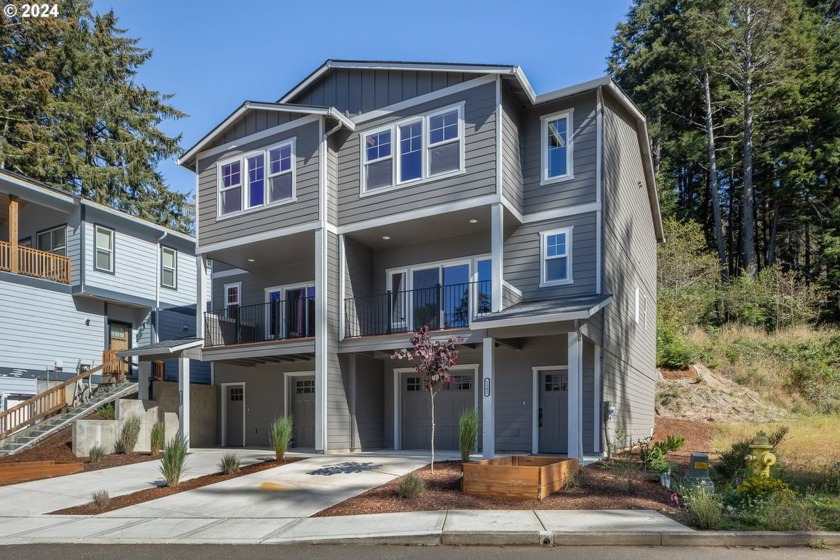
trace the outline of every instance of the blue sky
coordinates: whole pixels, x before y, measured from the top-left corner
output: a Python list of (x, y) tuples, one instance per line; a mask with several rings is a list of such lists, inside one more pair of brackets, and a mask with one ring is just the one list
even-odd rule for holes
[[(521, 66), (538, 94), (604, 75), (614, 27), (628, 11), (631, 0), (400, 1), (254, 0), (94, 0), (94, 11), (103, 12), (113, 8), (128, 36), (138, 38), (142, 47), (153, 50), (153, 56), (139, 71), (136, 81), (152, 89), (176, 95), (170, 103), (190, 116), (162, 124), (168, 134), (182, 134), (182, 148), (189, 148), (245, 100), (275, 101), (328, 58), (513, 64)], [(161, 162), (161, 170), (169, 187), (184, 193), (194, 190), (194, 176), (172, 161)]]

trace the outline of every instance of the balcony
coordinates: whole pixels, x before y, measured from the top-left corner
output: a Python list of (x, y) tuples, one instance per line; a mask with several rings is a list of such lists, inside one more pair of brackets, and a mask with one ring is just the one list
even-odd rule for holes
[(469, 328), (470, 320), (491, 313), (491, 280), (448, 285), (439, 285), (427, 288), (385, 293), (366, 297), (351, 298), (345, 299), (345, 314), (346, 320), (345, 337), (348, 338), (412, 332), (427, 324), (433, 330)]
[(22, 246), (13, 246), (9, 242), (0, 241), (0, 270), (22, 275), (49, 280), (66, 284), (70, 284), (70, 273), (71, 267), (69, 257)]
[(314, 336), (314, 297), (301, 297), (287, 300), (277, 300), (263, 304), (234, 306), (205, 313), (205, 346), (209, 347), (238, 345), (307, 338)]

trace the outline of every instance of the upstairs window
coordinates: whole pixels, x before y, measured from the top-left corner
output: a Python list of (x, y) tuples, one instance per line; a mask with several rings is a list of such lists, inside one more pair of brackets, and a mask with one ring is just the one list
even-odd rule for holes
[(229, 317), (233, 315), (238, 309), (241, 303), (241, 282), (229, 284), (224, 284), (224, 298), (225, 310)]
[(100, 226), (95, 226), (95, 261), (94, 266), (96, 270), (113, 273), (114, 271), (114, 231), (110, 229)]
[(44, 251), (59, 255), (66, 256), (66, 226), (62, 226), (37, 233), (36, 238), (38, 250)]
[(177, 250), (167, 247), (161, 247), (161, 286), (169, 288), (176, 289), (177, 285)]
[(542, 158), (542, 171), (541, 184), (549, 183), (560, 180), (572, 178), (572, 110), (564, 112), (545, 116), (541, 120), (542, 138), (541, 142)]
[(541, 287), (566, 284), (572, 283), (572, 268), (571, 264), (572, 246), (572, 227), (541, 233)]
[(222, 162), (218, 165), (219, 183), (219, 216), (227, 216), (277, 203), (293, 201), (295, 197), (295, 139), (290, 140), (263, 150), (248, 153), (234, 159)]
[(464, 128), (463, 123), (464, 104), (460, 104), (442, 110), (400, 121), (389, 126), (361, 134), (363, 154), (362, 193), (375, 192), (413, 182), (422, 181), (463, 171)]

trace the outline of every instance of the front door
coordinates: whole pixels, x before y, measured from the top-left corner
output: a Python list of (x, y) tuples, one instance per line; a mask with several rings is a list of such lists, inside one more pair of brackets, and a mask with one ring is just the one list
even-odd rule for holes
[(241, 385), (230, 385), (225, 387), (226, 425), (226, 437), (225, 442), (226, 446), (237, 447), (244, 447), (244, 396), (245, 385)]
[[(108, 325), (109, 333), (109, 350), (119, 351), (131, 349), (131, 335), (132, 325), (114, 321), (109, 321)], [(130, 364), (128, 360), (121, 360), (122, 375), (125, 376), (130, 373)]]
[(291, 393), (293, 424), (293, 442), (292, 447), (301, 448), (315, 448), (315, 377), (306, 377), (293, 377), (291, 381)]
[(539, 424), (539, 453), (567, 453), (568, 421), (568, 371), (564, 370), (544, 370), (539, 372), (539, 392), (540, 396), (538, 420)]

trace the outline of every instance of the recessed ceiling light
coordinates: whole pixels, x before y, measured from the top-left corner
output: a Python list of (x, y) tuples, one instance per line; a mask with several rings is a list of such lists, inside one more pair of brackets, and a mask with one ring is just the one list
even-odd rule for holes
[(255, 259), (251, 258), (249, 258), (246, 260), (250, 263), (256, 262), (255, 261)]
[(470, 224), (474, 224), (478, 223), (478, 220), (473, 218), (474, 219), (470, 219), (469, 222)]
[(390, 240), (391, 238), (391, 237), (386, 235), (381, 237), (383, 238), (381, 239), (386, 240)]

